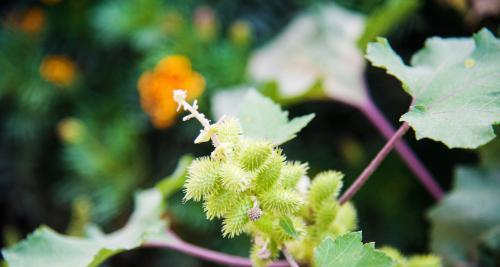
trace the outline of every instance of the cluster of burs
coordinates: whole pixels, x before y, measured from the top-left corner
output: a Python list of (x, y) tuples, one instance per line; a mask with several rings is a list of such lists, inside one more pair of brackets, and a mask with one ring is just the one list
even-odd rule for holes
[(304, 262), (311, 262), (314, 247), (326, 237), (335, 237), (356, 229), (356, 212), (350, 203), (339, 205), (337, 196), (342, 185), (342, 173), (330, 171), (319, 173), (311, 182), (306, 173), (308, 168), (306, 164), (287, 161), (281, 150), (271, 143), (264, 140), (251, 140), (244, 137), (238, 119), (227, 117), (216, 124), (212, 125), (211, 134), (215, 134), (219, 144), (209, 157), (204, 157), (194, 160), (189, 168), (189, 173), (185, 186), (185, 200), (203, 201), (203, 206), (208, 219), (221, 218), (223, 223), (222, 232), (224, 236), (232, 237), (245, 232), (253, 237), (252, 259), (255, 266), (261, 266), (278, 257), (279, 250), (285, 245), (297, 260)]

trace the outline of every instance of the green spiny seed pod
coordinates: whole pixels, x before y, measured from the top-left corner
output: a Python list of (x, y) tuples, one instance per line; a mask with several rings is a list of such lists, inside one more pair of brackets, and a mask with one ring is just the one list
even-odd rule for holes
[(309, 199), (310, 205), (313, 210), (317, 210), (322, 204), (324, 200), (336, 198), (342, 186), (342, 182), (343, 174), (339, 172), (331, 171), (320, 172), (313, 180), (309, 192)]
[(324, 203), (318, 209), (315, 214), (315, 225), (320, 233), (326, 231), (336, 218), (339, 207), (338, 202), (332, 199), (329, 199), (322, 202)]
[(250, 231), (256, 235), (262, 236), (267, 238), (271, 238), (271, 233), (272, 235), (274, 225), (275, 217), (274, 217), (269, 214), (263, 214), (263, 216), (258, 220), (254, 222), (250, 225)]
[(269, 211), (281, 215), (288, 215), (293, 214), (299, 211), (300, 207), (303, 202), (301, 196), (296, 192), (292, 190), (288, 190), (281, 188), (274, 187), (274, 188), (260, 195), (259, 199), (264, 209), (264, 212)]
[(247, 211), (252, 207), (252, 203), (249, 197), (245, 198), (241, 199), (241, 202), (236, 204), (229, 210), (224, 219), (223, 222), (222, 232), (224, 237), (229, 237), (231, 238), (240, 234), (245, 230), (245, 226), (250, 221), (247, 215)]
[(216, 126), (216, 133), (218, 138), (221, 143), (234, 143), (238, 142), (242, 133), (242, 129), (240, 124), (237, 118), (231, 117), (224, 117), (221, 122), (217, 123)]
[(351, 202), (347, 202), (340, 206), (338, 210), (337, 215), (334, 222), (331, 227), (335, 235), (339, 235), (347, 233), (352, 231), (357, 228), (357, 214), (355, 209)]
[(250, 257), (252, 261), (252, 266), (257, 267), (262, 267), (267, 266), (272, 261), (278, 258), (279, 250), (275, 242), (271, 240), (263, 240), (260, 236), (256, 236), (256, 237), (252, 245), (251, 250)]
[(441, 267), (442, 265), (441, 258), (438, 257), (434, 255), (417, 255), (415, 256), (411, 256), (407, 261), (406, 267)]
[(314, 241), (308, 238), (304, 238), (306, 239), (295, 240), (290, 242), (287, 242), (287, 248), (288, 248), (290, 252), (298, 262), (312, 262), (314, 248), (317, 247), (317, 242)]
[(392, 247), (388, 246), (385, 246), (378, 249), (390, 257), (396, 262), (396, 266), (399, 267), (404, 266), (404, 264), (406, 261), (405, 257), (396, 249)]
[(251, 173), (248, 172), (239, 167), (236, 163), (230, 161), (223, 164), (221, 168), (221, 182), (223, 187), (228, 190), (234, 192), (242, 192), (246, 190), (250, 185)]
[(308, 165), (307, 164), (303, 164), (299, 162), (287, 162), (281, 171), (281, 176), (280, 174), (279, 180), (281, 185), (287, 188), (295, 188), (298, 182), (306, 173), (308, 169)]
[(206, 197), (217, 189), (217, 186), (220, 175), (220, 162), (211, 160), (209, 157), (203, 157), (193, 161), (190, 166), (188, 172), (188, 177), (185, 184), (185, 193), (184, 199), (188, 200), (192, 199), (196, 201), (200, 201), (201, 199)]
[(234, 192), (226, 190), (221, 188), (214, 193), (205, 198), (206, 200), (203, 205), (204, 209), (206, 213), (207, 219), (211, 220), (215, 218), (220, 218), (227, 214), (230, 209), (239, 203), (241, 198), (240, 195)]
[(245, 170), (250, 171), (254, 171), (260, 168), (268, 158), (271, 154), (273, 150), (273, 146), (269, 143), (264, 141), (257, 141), (247, 140), (240, 143), (239, 154), (239, 161), (241, 165)]
[(266, 267), (271, 262), (270, 257), (271, 259), (271, 252), (266, 249), (268, 248), (262, 248), (262, 247), (255, 244), (253, 244), (251, 248), (250, 257), (252, 264), (253, 267)]
[[(296, 233), (292, 234), (289, 232), (291, 231), (284, 228), (285, 227), (282, 223), (281, 218), (280, 220), (275, 222), (272, 235), (274, 240), (279, 244), (281, 244), (288, 241), (296, 239), (301, 239), (303, 236), (305, 232), (305, 224), (299, 217), (293, 216), (289, 216), (291, 225), (293, 230)], [(290, 226), (285, 226), (288, 227)]]
[(285, 157), (281, 155), (281, 150), (274, 150), (264, 164), (259, 170), (253, 181), (252, 187), (256, 189), (256, 191), (262, 192), (268, 190), (275, 184), (279, 177), (283, 166), (284, 165)]

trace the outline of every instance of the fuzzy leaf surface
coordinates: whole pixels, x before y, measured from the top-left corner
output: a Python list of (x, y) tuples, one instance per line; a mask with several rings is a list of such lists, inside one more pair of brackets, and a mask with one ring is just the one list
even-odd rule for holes
[(467, 256), (476, 253), (476, 245), (479, 241), (481, 237), (496, 226), (500, 224), (500, 170), (483, 170), (468, 168), (459, 168), (456, 173), (454, 189), (436, 206), (427, 213), (432, 223), (431, 234), (431, 247), (433, 251), (442, 256), (446, 263), (451, 264), (456, 264), (467, 261)]
[(414, 55), (411, 62), (411, 66), (406, 65), (402, 60), (392, 49), (386, 39), (381, 39), (376, 43), (369, 44), (367, 53), (367, 57), (373, 65), (384, 68), (403, 83), (403, 88), (415, 99), (409, 111), (402, 116), (401, 120), (409, 123), (415, 131), (417, 139), (428, 138), (442, 142), (451, 148), (475, 148), (492, 140), (495, 136), (492, 125), (500, 122), (500, 42), (489, 30), (483, 29), (471, 38), (431, 38), (427, 40), (425, 47)]
[(363, 244), (361, 232), (353, 232), (341, 236), (333, 240), (331, 238), (327, 238), (316, 248), (314, 258), (314, 266), (321, 267), (390, 267), (394, 264), (391, 258), (382, 252), (375, 249), (373, 243)]
[(133, 249), (139, 246), (150, 236), (163, 234), (165, 227), (165, 223), (160, 217), (163, 210), (162, 195), (158, 190), (154, 189), (138, 192), (135, 198), (135, 209), (128, 222), (123, 228), (107, 235), (96, 235), (92, 237), (84, 238), (66, 236), (58, 233), (45, 226), (40, 227), (26, 239), (15, 245), (2, 251), (3, 255), (9, 267), (44, 267), (48, 266), (59, 267), (93, 267), (98, 265), (111, 256), (122, 251)]
[(294, 118), (289, 120), (287, 111), (283, 111), (279, 105), (255, 91), (251, 90), (247, 94), (243, 101), (242, 105), (237, 116), (240, 120), (244, 136), (249, 138), (269, 141), (277, 145), (282, 144), (294, 138), (299, 131), (303, 128), (314, 118), (314, 114), (310, 114)]

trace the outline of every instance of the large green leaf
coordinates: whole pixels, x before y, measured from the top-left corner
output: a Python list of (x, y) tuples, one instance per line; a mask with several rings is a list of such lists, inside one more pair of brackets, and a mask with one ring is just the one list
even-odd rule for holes
[(280, 106), (269, 99), (261, 95), (255, 91), (249, 91), (244, 99), (237, 116), (240, 120), (243, 132), (243, 135), (249, 138), (266, 140), (272, 142), (277, 145), (281, 144), (295, 137), (297, 133), (309, 123), (313, 119), (314, 114), (305, 115), (288, 120), (288, 112), (282, 111)]
[(140, 246), (148, 237), (158, 235), (164, 235), (165, 229), (165, 221), (160, 218), (163, 208), (163, 196), (158, 190), (154, 189), (138, 192), (135, 199), (136, 203), (135, 210), (129, 221), (123, 228), (108, 235), (98, 235), (87, 238), (81, 238), (66, 236), (59, 234), (44, 225), (40, 227), (25, 240), (8, 249), (2, 251), (4, 257), (10, 267), (44, 267), (48, 266), (59, 267), (79, 267), (96, 266), (106, 259), (114, 254), (124, 250), (129, 250)]
[(186, 155), (181, 157), (175, 170), (172, 174), (159, 182), (155, 188), (138, 192), (135, 197), (135, 209), (126, 225), (121, 229), (109, 234), (103, 234), (98, 227), (89, 226), (89, 236), (85, 238), (74, 237), (62, 235), (45, 226), (40, 227), (25, 240), (1, 252), (10, 267), (44, 267), (48, 266), (61, 267), (89, 267), (97, 266), (111, 256), (119, 252), (133, 249), (148, 241), (158, 240), (176, 242), (165, 230), (166, 222), (161, 216), (165, 209), (163, 200), (182, 187), (186, 174), (186, 170), (192, 160), (192, 156)]
[(412, 58), (412, 66), (405, 65), (401, 59), (392, 49), (386, 39), (381, 39), (376, 43), (371, 43), (368, 47), (367, 58), (376, 66), (383, 67), (402, 82), (404, 89), (415, 98), (409, 111), (400, 118), (409, 123), (415, 130), (417, 139), (428, 138), (443, 142), (449, 147), (475, 148), (486, 143), (495, 137), (491, 124), (500, 123), (500, 41), (493, 36), (488, 30), (482, 30), (471, 38), (432, 38), (427, 41), (424, 48)]
[(315, 92), (314, 97), (325, 96), (348, 103), (359, 105), (367, 101), (367, 94), (365, 90), (363, 76), (365, 64), (362, 54), (357, 46), (357, 40), (363, 31), (365, 16), (340, 7), (334, 4), (322, 4), (304, 12), (295, 18), (286, 29), (271, 42), (254, 53), (250, 59), (249, 68), (250, 77), (256, 81), (263, 82), (276, 81), (281, 98), (296, 98), (302, 96), (306, 97), (312, 88), (320, 83), (322, 87), (321, 95)]
[(391, 258), (382, 252), (375, 249), (373, 243), (365, 244), (362, 243), (362, 239), (361, 232), (353, 232), (341, 236), (333, 240), (331, 238), (327, 238), (315, 249), (314, 262), (315, 266), (320, 267), (389, 267), (395, 265)]
[(468, 261), (468, 255), (472, 255), (476, 253), (476, 247), (481, 236), (500, 224), (500, 170), (492, 171), (488, 171), (469, 168), (459, 168), (456, 173), (455, 185), (453, 191), (446, 196), (440, 203), (429, 212), (429, 217), (432, 223), (431, 242), (431, 246), (434, 251), (443, 257), (447, 263), (453, 264)]

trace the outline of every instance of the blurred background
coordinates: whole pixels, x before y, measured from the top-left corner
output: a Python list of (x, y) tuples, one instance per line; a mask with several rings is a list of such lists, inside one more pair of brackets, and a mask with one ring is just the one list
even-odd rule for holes
[[(312, 82), (293, 92), (297, 84), (303, 84), (302, 73), (286, 73), (272, 51), (289, 34), (289, 57), (300, 57), (337, 43), (355, 56), (353, 61), (326, 51), (323, 55), (339, 74), (348, 69), (358, 84), (367, 84), (366, 88), (353, 89), (366, 92), (367, 88), (375, 103), (395, 127), (411, 101), (397, 80), (363, 62), (361, 56), (367, 43), (379, 35), (387, 37), (396, 51), (407, 61), (432, 36), (454, 37), (469, 36), (485, 26), (498, 36), (500, 17), (500, 0), (349, 0), (327, 1), (299, 0), (205, 0), (106, 0), (102, 1), (76, 0), (3, 1), (0, 5), (0, 247), (11, 245), (42, 224), (71, 235), (83, 235), (86, 223), (94, 222), (109, 231), (122, 227), (131, 212), (132, 193), (139, 188), (147, 188), (172, 172), (179, 157), (187, 153), (199, 156), (208, 154), (211, 146), (192, 144), (200, 126), (195, 123), (179, 123), (173, 102), (165, 99), (173, 89), (181, 87), (187, 89), (189, 97), (198, 99), (201, 110), (214, 118), (218, 110), (225, 110), (223, 101), (215, 101), (250, 85), (283, 104), (292, 117), (315, 112), (317, 116), (297, 137), (282, 148), (289, 159), (309, 162), (311, 175), (328, 168), (346, 173), (346, 184), (350, 184), (384, 144), (385, 139), (359, 110), (358, 101), (348, 94), (344, 96), (326, 88), (329, 73), (323, 69), (316, 71), (304, 63), (304, 76), (310, 77)], [(397, 155), (393, 152), (354, 199), (364, 239), (396, 247), (407, 253), (429, 252), (429, 224), (425, 212), (435, 203)], [(222, 239), (218, 222), (206, 221), (200, 205), (192, 202), (182, 203), (182, 192), (177, 192), (168, 203), (172, 228), (188, 241), (212, 249), (243, 256), (248, 255), (249, 241), (246, 237)], [(480, 160), (477, 151), (446, 148), (443, 144), (428, 140), (416, 141), (412, 132), (405, 139), (445, 189), (451, 189), (454, 170), (458, 165), (476, 165)], [(118, 255), (106, 262), (107, 266), (217, 266), (178, 253), (164, 250), (144, 249)], [(325, 30), (323, 38), (310, 37), (297, 21), (308, 16)], [(496, 141), (479, 150), (495, 151)]]

